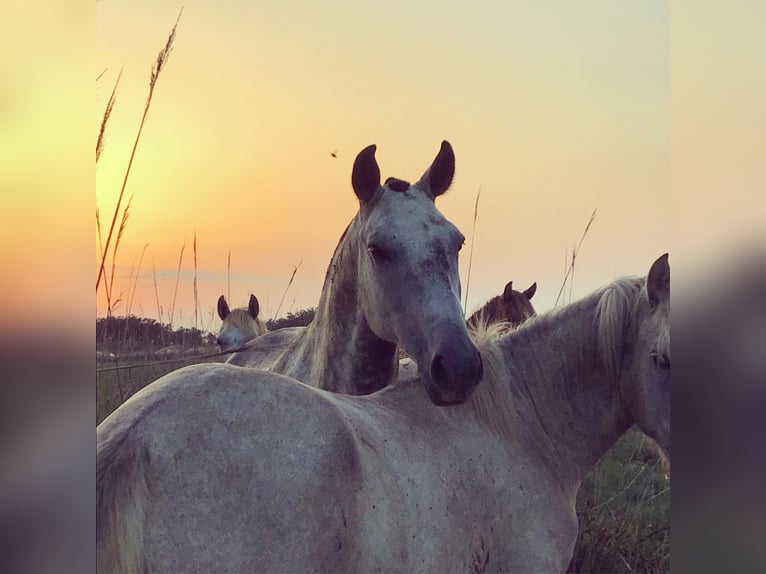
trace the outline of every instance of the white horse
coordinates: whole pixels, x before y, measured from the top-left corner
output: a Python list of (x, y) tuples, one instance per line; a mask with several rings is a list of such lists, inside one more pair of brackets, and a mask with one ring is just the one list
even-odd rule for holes
[(586, 472), (633, 423), (670, 455), (670, 407), (669, 268), (666, 254), (653, 264), (646, 279), (623, 278), (579, 301), (529, 320), (498, 340), (480, 343), (485, 364), (485, 378), (466, 403), (446, 408), (435, 408), (419, 382), (399, 383), (370, 396), (358, 397), (325, 392), (277, 374), (218, 364), (196, 365), (171, 373), (133, 396), (97, 428), (97, 572), (564, 572), (571, 557), (577, 533), (575, 495)]
[(265, 324), (259, 317), (259, 303), (255, 295), (251, 294), (247, 308), (238, 308), (230, 311), (224, 295), (220, 296), (217, 303), (218, 314), (223, 322), (217, 337), (217, 342), (222, 351), (237, 349), (249, 341), (268, 332)]
[(375, 145), (361, 150), (354, 163), (350, 181), (361, 206), (341, 238), (330, 263), (314, 319), (305, 329), (295, 329), (289, 333), (270, 333), (255, 340), (248, 351), (235, 355), (226, 362), (237, 365), (265, 368), (330, 391), (356, 395), (373, 393), (395, 381), (398, 373), (398, 345), (421, 366), (423, 382), (435, 404), (448, 405), (464, 401), (482, 378), (481, 356), (468, 333), (460, 303), (460, 283), (458, 271), (458, 254), (465, 237), (435, 208), (435, 198), (446, 192), (452, 182), (455, 158), (450, 144), (445, 141), (432, 164), (415, 185), (391, 177), (381, 186), (380, 171), (374, 156)]

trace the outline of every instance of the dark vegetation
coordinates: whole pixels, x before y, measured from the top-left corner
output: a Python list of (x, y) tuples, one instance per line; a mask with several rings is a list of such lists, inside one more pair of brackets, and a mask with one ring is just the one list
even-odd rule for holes
[(266, 322), (267, 328), (271, 331), (287, 327), (302, 326), (306, 326), (313, 320), (316, 309), (314, 308), (310, 308), (297, 311), (296, 313), (289, 312), (286, 317), (277, 319), (271, 319)]
[(215, 344), (215, 335), (207, 333), (195, 328), (185, 328), (181, 327), (173, 329), (171, 325), (160, 323), (153, 319), (131, 316), (125, 317), (109, 317), (96, 319), (96, 332), (97, 350), (118, 355), (139, 352), (156, 352), (165, 347), (172, 345), (187, 349), (191, 349), (211, 346)]

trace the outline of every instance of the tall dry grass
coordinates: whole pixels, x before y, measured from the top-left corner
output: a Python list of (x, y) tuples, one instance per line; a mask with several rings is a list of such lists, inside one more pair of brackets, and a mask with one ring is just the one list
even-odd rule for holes
[[(106, 131), (116, 100), (117, 89), (122, 75), (123, 70), (121, 69), (119, 73), (104, 112), (96, 144), (96, 164), (99, 161), (104, 145)], [(106, 69), (97, 77), (96, 82), (106, 73)]]
[(565, 255), (565, 267), (566, 269), (563, 281), (555, 302), (554, 306), (558, 305), (562, 295), (564, 293), (568, 283), (569, 283), (570, 291), (569, 299), (572, 300), (572, 293), (574, 273), (576, 260), (583, 242), (591, 226), (595, 219), (597, 212), (597, 208), (594, 209), (586, 225), (582, 235), (579, 241), (572, 251), (570, 261), (569, 254)]
[[(106, 258), (110, 248), (116, 223), (119, 216), (123, 198), (137, 149), (152, 101), (155, 89), (161, 73), (165, 67), (171, 54), (178, 24), (183, 11), (182, 9), (170, 33), (165, 45), (160, 51), (152, 67), (149, 82), (149, 92), (123, 180), (115, 209), (101, 256), (101, 260), (96, 282), (96, 291), (97, 293), (105, 271)], [(109, 117), (115, 101), (110, 98), (111, 107), (108, 102), (96, 146), (97, 162), (100, 157)], [(117, 251), (116, 242), (112, 253), (113, 261)], [(116, 95), (117, 82), (113, 91), (113, 96)], [(124, 213), (122, 220), (127, 221)]]
[(175, 287), (173, 296), (172, 303), (169, 315), (169, 324), (172, 328), (174, 319), (175, 311), (175, 307), (177, 298), (178, 288), (180, 280), (180, 276), (182, 265), (185, 248), (185, 241), (181, 248), (179, 256), (176, 279)]
[(283, 293), (276, 311), (274, 314), (274, 317), (278, 317), (279, 312), (284, 301), (286, 295), (289, 289), (293, 282), (295, 277), (298, 270), (302, 264), (302, 258), (294, 267), (291, 275), (287, 285)]
[(231, 301), (230, 287), (231, 271), (231, 247), (228, 251), (227, 262), (227, 301)]
[(472, 226), (471, 243), (469, 257), (469, 262), (467, 274), (464, 302), (464, 315), (467, 315), (467, 306), (471, 275), (473, 254), (475, 239), (475, 233), (478, 215), (478, 207), (481, 194), (481, 185), (478, 190), (475, 202), (475, 206)]
[(199, 307), (198, 278), (197, 253), (197, 240), (196, 231), (195, 229), (193, 239), (193, 262), (194, 268), (193, 285), (194, 307), (194, 321), (195, 329), (198, 329)]

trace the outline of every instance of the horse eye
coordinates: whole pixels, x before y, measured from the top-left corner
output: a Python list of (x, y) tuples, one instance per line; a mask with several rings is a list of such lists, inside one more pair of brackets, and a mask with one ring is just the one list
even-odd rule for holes
[(387, 252), (379, 246), (371, 243), (368, 247), (368, 251), (373, 259), (380, 261), (384, 261), (389, 259)]
[(666, 369), (670, 367), (670, 363), (669, 358), (665, 354), (657, 352), (651, 352), (650, 355), (655, 366), (655, 367), (659, 368)]

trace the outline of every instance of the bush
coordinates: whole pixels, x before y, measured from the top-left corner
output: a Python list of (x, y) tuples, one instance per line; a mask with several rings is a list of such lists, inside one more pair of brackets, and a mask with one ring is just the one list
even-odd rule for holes
[(313, 319), (315, 314), (316, 308), (302, 309), (294, 313), (290, 312), (286, 317), (278, 319), (271, 319), (266, 322), (267, 328), (271, 331), (287, 327), (302, 326), (307, 326)]

